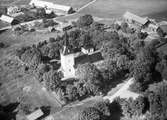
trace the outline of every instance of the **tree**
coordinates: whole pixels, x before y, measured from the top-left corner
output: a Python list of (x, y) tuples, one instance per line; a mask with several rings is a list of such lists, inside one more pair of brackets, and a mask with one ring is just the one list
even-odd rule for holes
[(162, 73), (162, 75), (163, 79), (167, 80), (167, 67), (165, 67)]
[(0, 42), (0, 48), (4, 48), (5, 46), (6, 45), (2, 42)]
[(109, 105), (110, 104), (105, 101), (99, 101), (101, 102), (97, 102), (92, 106), (95, 108), (99, 111), (100, 111), (103, 116), (108, 117), (111, 115), (110, 112)]
[(60, 73), (56, 72), (58, 71), (51, 70), (50, 71), (43, 74), (43, 78), (45, 87), (49, 90), (55, 91), (60, 85), (61, 81), (61, 77)]
[(102, 80), (100, 73), (100, 72), (96, 67), (96, 66), (90, 63), (86, 63), (86, 64), (79, 65), (77, 68), (76, 72), (76, 76), (82, 80), (86, 82), (87, 82), (98, 85), (101, 83), (101, 78)]
[(124, 117), (127, 118), (131, 119), (132, 118), (136, 116), (138, 116), (138, 117), (144, 114), (148, 109), (147, 107), (149, 103), (148, 102), (146, 98), (141, 96), (140, 96), (134, 100), (132, 98), (128, 99), (125, 99), (121, 100), (122, 108)]
[(85, 27), (91, 25), (93, 22), (94, 21), (92, 16), (88, 14), (85, 15), (81, 16), (80, 16), (78, 20), (77, 19), (77, 23), (78, 27)]
[[(157, 56), (155, 50), (152, 48), (146, 47), (140, 51), (137, 56), (136, 60), (133, 65), (133, 75), (135, 79), (136, 82), (135, 81), (134, 85), (137, 84), (138, 87), (142, 87), (139, 89), (134, 89), (132, 90), (137, 90), (136, 92), (138, 92), (138, 90), (144, 90), (146, 89), (149, 84), (160, 80), (157, 80), (157, 79), (153, 77), (155, 70), (156, 61)], [(132, 87), (134, 88), (136, 87)]]
[(155, 83), (151, 85), (150, 86), (148, 90), (146, 95), (148, 96), (149, 104), (150, 107), (149, 107), (152, 118), (157, 118), (153, 120), (159, 119), (157, 120), (163, 120), (167, 119), (167, 103), (166, 105), (167, 97), (167, 83), (166, 81), (162, 81), (164, 82)]
[(78, 95), (77, 88), (75, 86), (71, 85), (67, 85), (66, 90), (67, 95), (69, 100), (71, 101), (76, 100), (78, 99)]
[(159, 28), (158, 27), (157, 32), (160, 37), (164, 37), (165, 34), (161, 28)]
[(127, 32), (128, 24), (126, 22), (122, 22), (121, 25), (121, 30), (126, 33)]
[(120, 69), (125, 69), (125, 70), (129, 68), (129, 61), (130, 61), (128, 57), (126, 55), (123, 55), (119, 56), (119, 57), (117, 61), (117, 67), (122, 68)]
[(31, 47), (25, 50), (25, 52), (21, 55), (20, 59), (25, 63), (29, 65), (29, 66), (36, 67), (42, 62), (42, 56), (40, 50), (39, 52), (39, 48), (38, 50), (34, 45), (33, 47)]
[(87, 107), (89, 108), (84, 108), (79, 114), (79, 119), (77, 120), (102, 120), (101, 116), (99, 111), (93, 107)]
[(43, 64), (43, 63), (38, 66), (39, 73), (44, 74), (45, 72), (49, 72), (50, 68), (50, 66), (46, 64)]

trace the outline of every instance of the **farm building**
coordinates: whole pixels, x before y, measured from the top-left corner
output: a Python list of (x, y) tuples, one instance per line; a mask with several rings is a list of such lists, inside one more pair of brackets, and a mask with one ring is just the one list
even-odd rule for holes
[(48, 10), (52, 10), (53, 12), (57, 13), (61, 14), (59, 13), (64, 14), (69, 14), (73, 12), (73, 8), (69, 6), (61, 5), (51, 2), (49, 2), (45, 0), (31, 0), (31, 2), (29, 4), (33, 6), (40, 7), (44, 8)]
[(14, 20), (14, 18), (6, 15), (2, 15), (0, 18), (0, 20), (11, 24)]
[(126, 12), (123, 16), (123, 17), (126, 21), (127, 22), (130, 24), (135, 24), (141, 26), (145, 26), (148, 22), (149, 24), (149, 20), (147, 18), (143, 18), (132, 13), (128, 12)]
[(41, 109), (39, 109), (30, 114), (25, 117), (29, 120), (35, 120), (39, 118), (44, 115), (44, 114)]
[(143, 29), (142, 28), (142, 32), (147, 32), (149, 34), (156, 33), (158, 28), (159, 28), (159, 26), (155, 24), (151, 23), (149, 24), (148, 25), (148, 26)]
[(5, 15), (1, 15), (0, 19), (1, 21), (9, 24), (14, 25), (19, 23), (19, 21), (18, 21), (12, 17)]

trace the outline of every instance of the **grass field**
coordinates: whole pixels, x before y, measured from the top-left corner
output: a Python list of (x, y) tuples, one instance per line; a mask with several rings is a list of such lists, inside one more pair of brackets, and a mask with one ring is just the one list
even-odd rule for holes
[[(65, 5), (72, 6), (74, 8), (79, 8), (88, 3), (92, 1), (93, 0), (79, 0), (81, 1), (75, 0), (44, 0), (46, 1), (55, 3)], [(0, 6), (4, 6), (15, 5), (22, 5), (27, 4), (32, 0), (0, 0)]]
[(96, 2), (84, 9), (79, 12), (79, 13), (72, 16), (65, 17), (62, 19), (72, 19), (76, 18), (81, 15), (86, 14), (91, 14), (97, 17), (104, 18), (115, 18), (120, 17), (127, 11), (129, 11), (141, 16), (146, 16), (157, 19), (162, 20), (167, 20), (167, 13), (166, 15), (167, 9), (167, 0), (104, 0), (97, 0)]

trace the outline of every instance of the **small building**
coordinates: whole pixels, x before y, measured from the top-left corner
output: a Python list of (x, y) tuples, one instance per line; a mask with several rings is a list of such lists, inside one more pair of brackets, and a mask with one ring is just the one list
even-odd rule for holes
[(148, 22), (149, 24), (149, 20), (146, 18), (141, 17), (127, 11), (123, 16), (127, 23), (128, 22), (130, 24), (135, 24), (141, 26), (145, 26)]
[(53, 2), (54, 1), (48, 2), (48, 0), (30, 0), (32, 1), (28, 4), (32, 6), (40, 7), (50, 10), (51, 10), (56, 13), (59, 12), (57, 13), (61, 13), (68, 14), (73, 13), (74, 10), (73, 9), (71, 6), (60, 5)]
[(43, 116), (44, 114), (41, 109), (39, 109), (30, 114), (25, 117), (29, 120), (35, 120)]
[(85, 54), (93, 53), (94, 52), (94, 48), (91, 46), (85, 46), (81, 48), (81, 51)]
[(0, 20), (8, 23), (12, 24), (12, 23), (14, 20), (14, 18), (6, 15), (2, 15), (0, 18)]
[(155, 24), (151, 23), (149, 24), (147, 24), (149, 25), (140, 31), (145, 32), (147, 32), (149, 34), (156, 33), (158, 28), (159, 28), (159, 26)]

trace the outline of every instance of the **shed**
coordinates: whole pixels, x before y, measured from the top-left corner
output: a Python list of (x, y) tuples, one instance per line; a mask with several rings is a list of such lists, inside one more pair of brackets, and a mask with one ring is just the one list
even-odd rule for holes
[(40, 110), (42, 109), (39, 109), (30, 114), (25, 117), (29, 120), (35, 120), (39, 118), (45, 114)]
[(0, 20), (11, 24), (14, 20), (14, 18), (6, 15), (2, 15), (0, 18)]
[(93, 53), (94, 52), (94, 48), (90, 45), (88, 45), (83, 47), (82, 46), (81, 51), (85, 54)]
[(133, 21), (138, 23), (142, 25), (145, 25), (149, 20), (147, 18), (143, 18), (134, 14), (127, 11), (123, 16), (124, 18), (125, 19), (130, 22), (134, 22)]
[(72, 7), (70, 6), (61, 5), (54, 3), (52, 2), (54, 1), (50, 2), (49, 2), (45, 0), (30, 0), (32, 1), (28, 4), (38, 7), (40, 7), (45, 8), (53, 10), (58, 10), (59, 12), (59, 10), (64, 12), (68, 14), (72, 11), (73, 11)]

